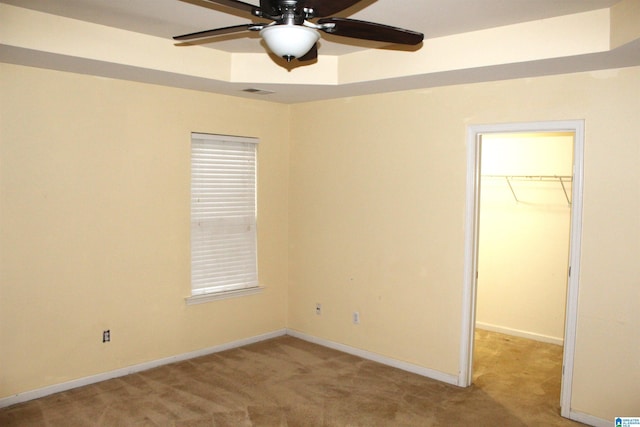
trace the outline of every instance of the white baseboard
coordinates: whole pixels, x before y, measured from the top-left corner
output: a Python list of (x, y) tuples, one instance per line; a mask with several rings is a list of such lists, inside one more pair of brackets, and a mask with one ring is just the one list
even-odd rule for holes
[(610, 427), (614, 425), (614, 419), (607, 420), (595, 417), (594, 416), (575, 411), (570, 411), (568, 418), (575, 421), (592, 426), (597, 427)]
[(282, 336), (287, 334), (286, 328), (275, 331), (215, 346), (178, 355), (139, 364), (70, 381), (38, 389), (16, 394), (5, 398), (0, 398), (0, 408), (50, 395), (56, 393), (95, 383), (151, 369), (157, 367), (231, 349)]
[(508, 335), (516, 336), (533, 340), (562, 346), (564, 342), (563, 338), (554, 337), (521, 330), (509, 328), (505, 327), (482, 322), (476, 322), (476, 327), (480, 329), (496, 332)]
[(388, 357), (375, 353), (313, 336), (294, 330), (288, 328), (287, 335), (330, 348), (370, 360), (386, 365), (423, 376), (450, 384), (454, 385), (458, 385), (458, 376), (445, 373)]

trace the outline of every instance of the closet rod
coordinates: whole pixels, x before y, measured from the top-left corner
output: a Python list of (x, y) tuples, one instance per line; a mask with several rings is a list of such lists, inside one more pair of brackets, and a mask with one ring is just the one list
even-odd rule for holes
[(568, 175), (482, 175), (481, 178), (501, 178), (505, 179), (509, 187), (516, 202), (519, 201), (511, 184), (512, 181), (532, 181), (551, 182), (558, 181), (561, 185), (563, 191), (568, 205), (572, 206), (565, 186), (565, 182), (572, 182), (572, 176)]

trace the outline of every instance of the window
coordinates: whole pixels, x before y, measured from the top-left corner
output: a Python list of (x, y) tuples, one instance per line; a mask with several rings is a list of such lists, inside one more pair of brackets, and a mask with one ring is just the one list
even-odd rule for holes
[(191, 146), (191, 280), (192, 296), (186, 300), (189, 304), (259, 291), (257, 272), (256, 201), (257, 139), (240, 137), (192, 133)]

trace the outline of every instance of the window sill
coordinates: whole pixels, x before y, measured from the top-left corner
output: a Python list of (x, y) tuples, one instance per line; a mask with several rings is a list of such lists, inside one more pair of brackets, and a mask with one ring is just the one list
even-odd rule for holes
[(263, 292), (265, 288), (264, 286), (255, 287), (235, 290), (219, 292), (210, 293), (192, 296), (185, 298), (186, 305), (191, 305), (200, 304), (212, 301), (220, 300), (244, 296), (256, 294)]

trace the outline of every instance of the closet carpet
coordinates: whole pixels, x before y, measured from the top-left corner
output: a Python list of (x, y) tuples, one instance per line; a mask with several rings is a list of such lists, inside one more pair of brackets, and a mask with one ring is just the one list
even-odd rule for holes
[(181, 426), (232, 426), (491, 426), (577, 426), (582, 425), (560, 417), (559, 406), (562, 347), (478, 330), (476, 340), (474, 386), (467, 388), (456, 387), (287, 336), (282, 337), (94, 384), (0, 409), (0, 426)]

